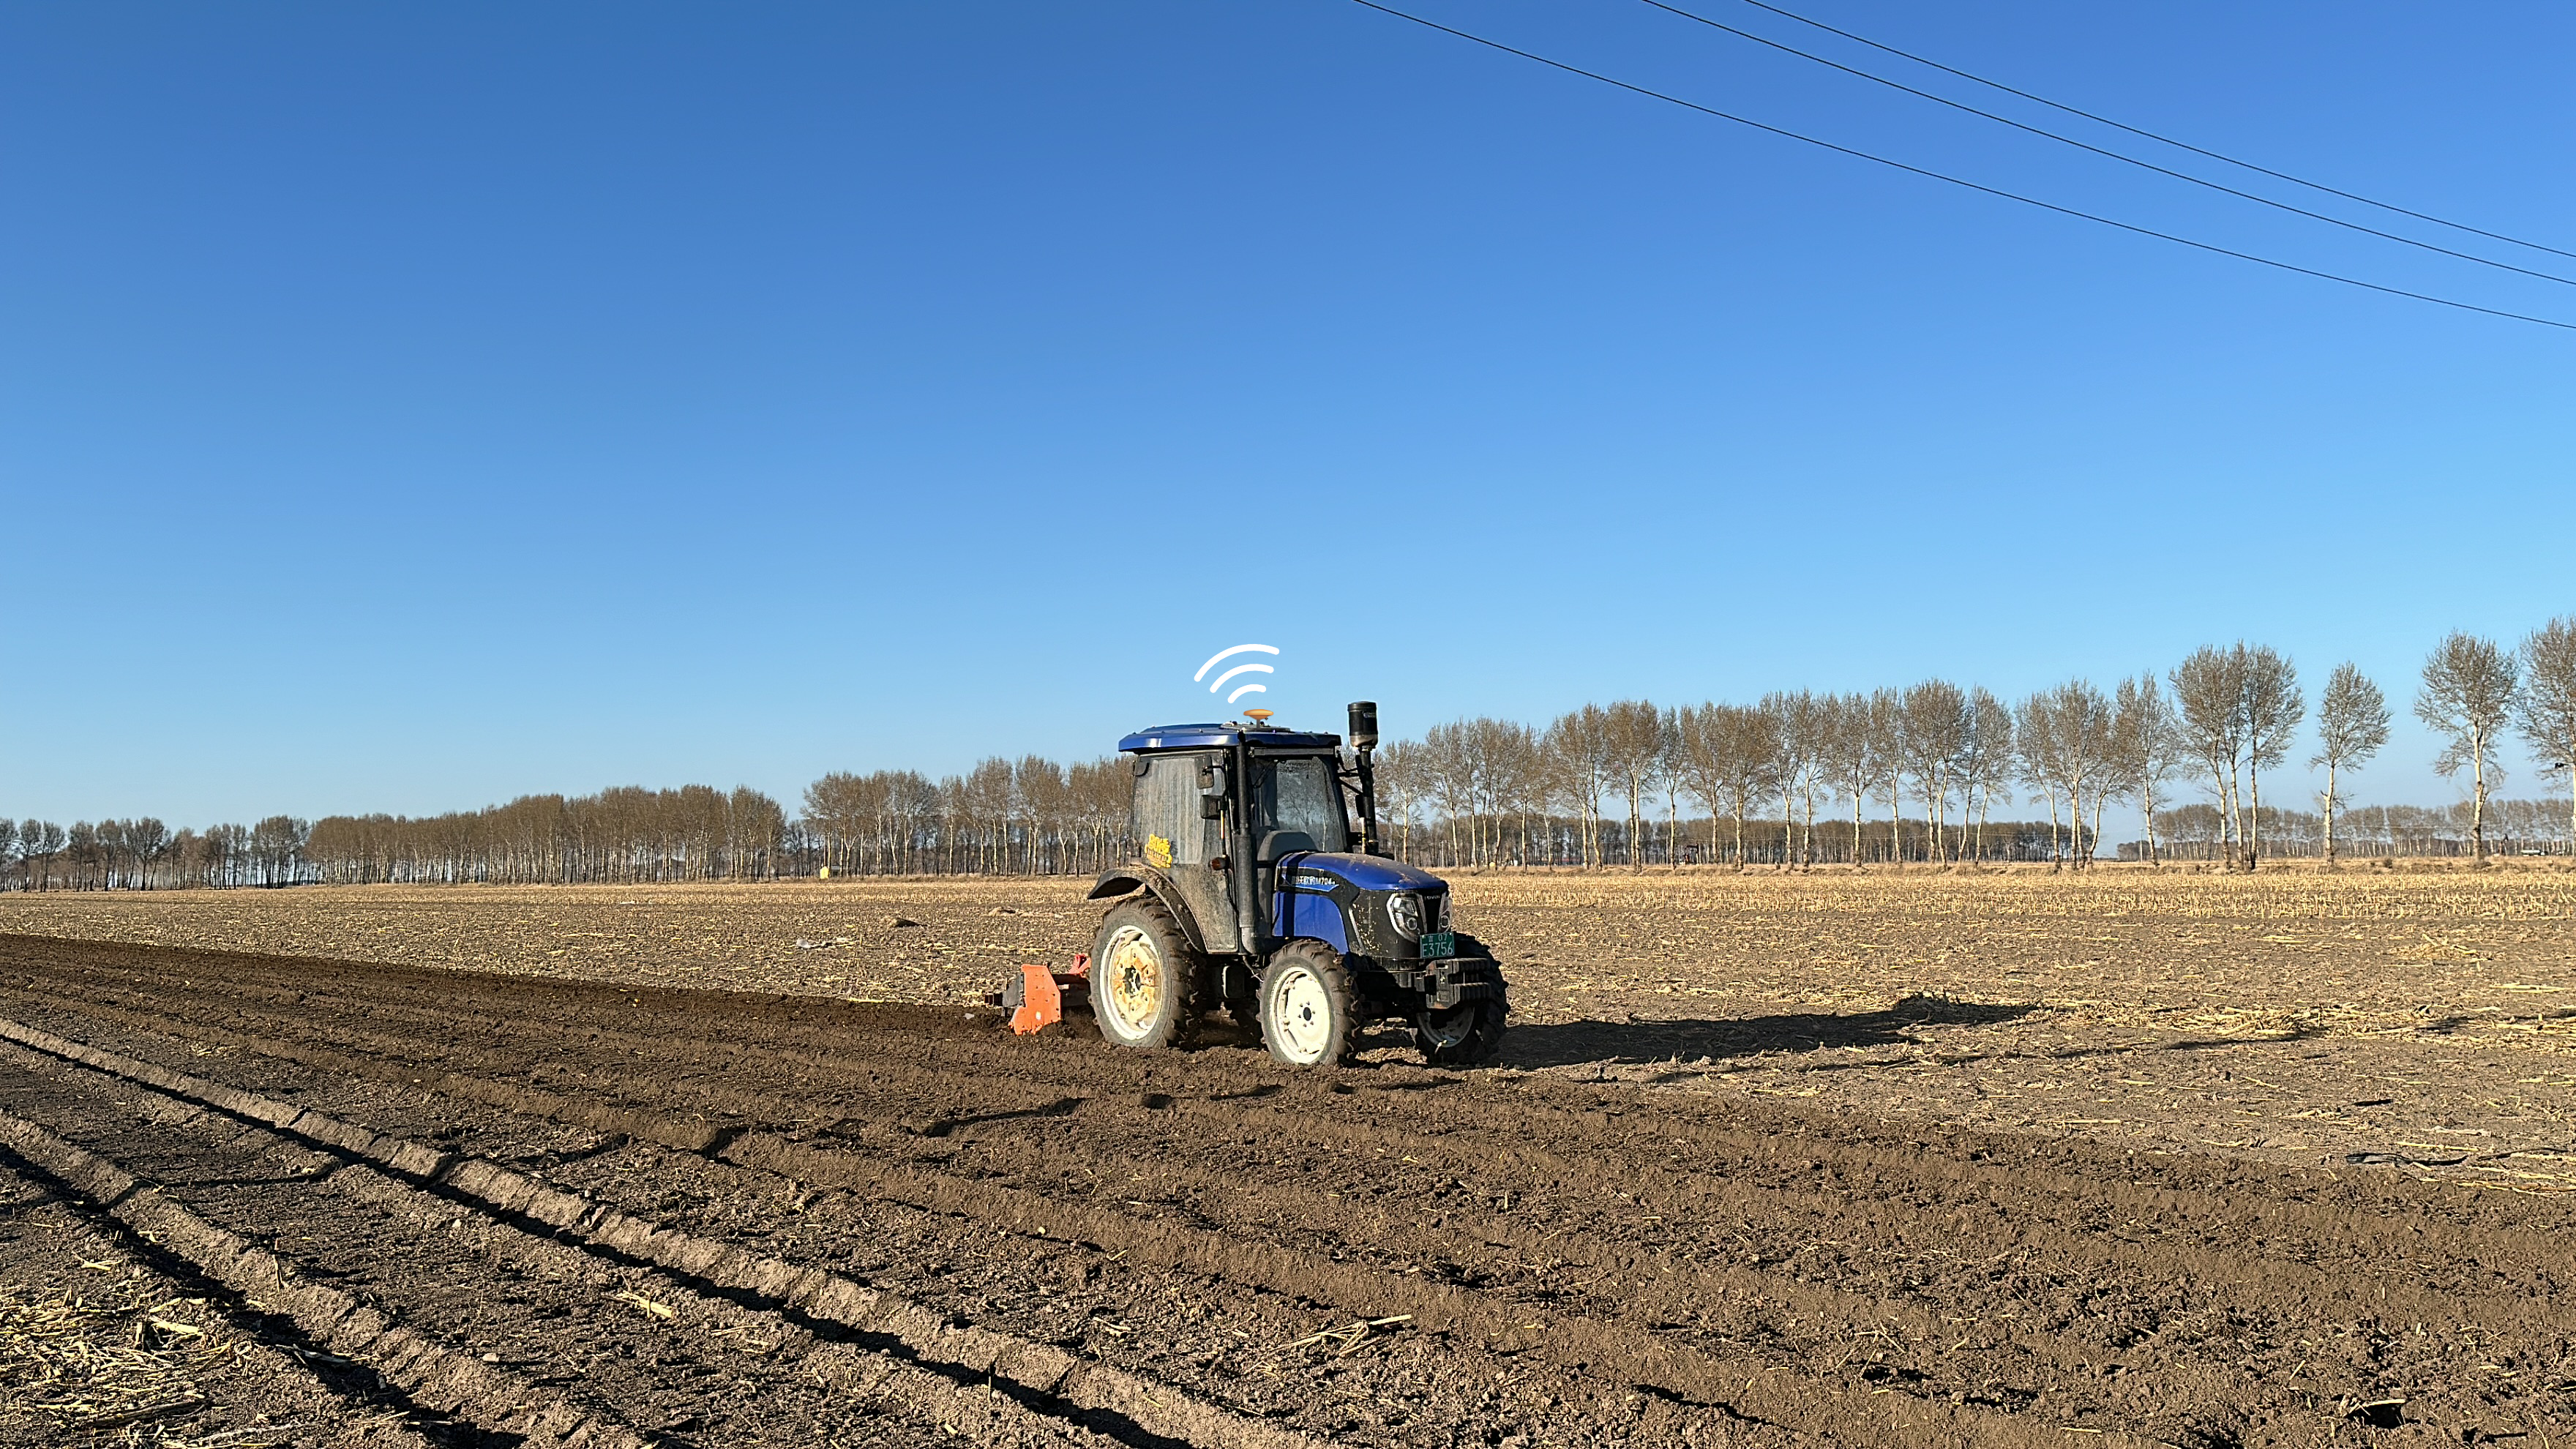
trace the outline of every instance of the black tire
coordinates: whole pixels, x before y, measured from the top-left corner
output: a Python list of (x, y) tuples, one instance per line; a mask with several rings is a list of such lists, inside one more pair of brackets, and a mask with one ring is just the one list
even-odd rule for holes
[(1411, 1025), (1413, 1038), (1427, 1064), (1435, 1066), (1473, 1066), (1490, 1062), (1499, 1052), (1505, 1026), (1506, 1010), (1501, 1000), (1467, 1002), (1447, 1010), (1424, 1006)]
[(1114, 1044), (1147, 1051), (1186, 1046), (1197, 1024), (1199, 987), (1205, 973), (1203, 960), (1192, 950), (1169, 912), (1150, 896), (1135, 896), (1112, 907), (1104, 916), (1094, 944), (1089, 972), (1091, 1005), (1103, 1037)]
[[(1240, 965), (1228, 965), (1223, 970), (1224, 983), (1230, 994), (1225, 997), (1222, 1005), (1237, 1028), (1247, 1033), (1257, 1030), (1259, 991), (1259, 983)], [(1238, 981), (1242, 983), (1239, 992), (1235, 989)]]
[[(1495, 981), (1505, 994), (1443, 1010), (1423, 1005), (1411, 1024), (1414, 1042), (1428, 1064), (1436, 1066), (1476, 1066), (1492, 1061), (1499, 1051), (1508, 1013), (1507, 988), (1502, 985), (1498, 964)], [(1474, 938), (1460, 933), (1456, 938), (1459, 956), (1492, 959), (1489, 949)]]
[(1347, 1064), (1354, 1051), (1360, 1025), (1357, 994), (1352, 978), (1340, 955), (1318, 941), (1296, 940), (1277, 953), (1263, 975), (1258, 996), (1258, 1013), (1264, 1042), (1274, 1059), (1291, 1066), (1338, 1066)]

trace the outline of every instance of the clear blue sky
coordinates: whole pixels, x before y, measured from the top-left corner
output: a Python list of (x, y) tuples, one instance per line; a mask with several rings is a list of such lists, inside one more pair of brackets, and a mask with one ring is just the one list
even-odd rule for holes
[[(1188, 675), (1216, 648), (1255, 639), (1284, 649), (1269, 702), (1300, 724), (1375, 696), (1393, 734), (1481, 711), (1538, 720), (1582, 700), (1727, 698), (1948, 676), (2009, 692), (2169, 665), (2194, 645), (2246, 636), (2290, 651), (2311, 683), (2350, 656), (2406, 703), (2424, 651), (2455, 626), (2510, 638), (2575, 604), (2576, 336), (2370, 295), (2048, 216), (1689, 115), (1330, 0), (1256, 4), (11, 6), (0, 24), (0, 814), (209, 819), (470, 807), (527, 791), (703, 781), (794, 794), (820, 771), (1103, 752), (1129, 727), (1208, 711)], [(2078, 104), (2358, 191), (2576, 251), (2576, 11), (2549, 5), (1808, 3), (1819, 17)], [(1954, 118), (1621, 0), (1419, 4), (1425, 14), (1838, 141), (2310, 265), (2576, 320), (2576, 290), (2403, 253)], [(2359, 784), (2363, 799), (2452, 800), (2412, 725)], [(1795, 28), (1728, 0), (1698, 8), (1792, 40)]]

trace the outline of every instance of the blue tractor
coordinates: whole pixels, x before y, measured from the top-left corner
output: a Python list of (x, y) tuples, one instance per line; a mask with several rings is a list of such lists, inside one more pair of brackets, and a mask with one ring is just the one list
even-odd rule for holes
[(1378, 742), (1375, 704), (1349, 706), (1350, 752), (1338, 736), (1274, 727), (1266, 710), (1247, 711), (1243, 722), (1170, 725), (1144, 730), (1120, 740), (1133, 776), (1132, 819), (1143, 857), (1102, 873), (1089, 897), (1107, 903), (1085, 971), (1093, 1015), (1108, 1041), (1144, 1051), (1185, 1045), (1208, 1015), (1221, 1008), (1240, 1028), (1255, 1024), (1273, 1057), (1299, 1067), (1348, 1062), (1363, 1029), (1390, 1019), (1404, 1024), (1427, 1062), (1464, 1066), (1490, 1060), (1499, 1048), (1507, 1011), (1505, 979), (1491, 953), (1452, 926), (1449, 888), (1437, 875), (1391, 859), (1379, 849), (1372, 754)]

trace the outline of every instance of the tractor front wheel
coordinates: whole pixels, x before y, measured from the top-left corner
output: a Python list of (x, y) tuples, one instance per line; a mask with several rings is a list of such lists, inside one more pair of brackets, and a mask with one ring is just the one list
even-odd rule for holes
[(1167, 910), (1150, 896), (1138, 896), (1115, 906), (1105, 914), (1096, 940), (1089, 974), (1091, 1001), (1102, 1035), (1112, 1043), (1140, 1050), (1156, 1050), (1184, 1045), (1195, 1024), (1200, 963)]
[(1506, 1008), (1501, 1000), (1481, 1000), (1443, 1009), (1425, 1005), (1419, 1010), (1412, 1025), (1415, 1042), (1427, 1064), (1435, 1066), (1474, 1066), (1489, 1062), (1498, 1054), (1505, 1025)]
[(1294, 940), (1274, 956), (1260, 983), (1258, 1015), (1265, 1044), (1275, 1059), (1293, 1066), (1346, 1065), (1353, 1052), (1359, 1027), (1356, 993), (1350, 973), (1337, 953), (1317, 941)]

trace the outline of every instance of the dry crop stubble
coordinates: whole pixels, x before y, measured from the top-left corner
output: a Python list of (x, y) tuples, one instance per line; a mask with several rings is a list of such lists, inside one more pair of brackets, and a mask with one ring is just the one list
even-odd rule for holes
[[(2576, 874), (2548, 870), (2276, 872), (2256, 877), (2105, 867), (2077, 876), (2035, 871), (1508, 873), (1458, 876), (1461, 923), (1498, 949), (1514, 981), (1515, 1020), (1502, 1067), (1682, 1090), (1791, 1096), (1987, 1128), (2101, 1138), (2133, 1146), (2436, 1175), (2536, 1192), (2576, 1187)], [(1086, 946), (1094, 916), (1080, 881), (995, 879), (539, 888), (409, 887), (0, 897), (0, 931), (578, 977), (609, 982), (799, 992), (870, 1001), (971, 1002), (1020, 959), (1064, 960)]]

